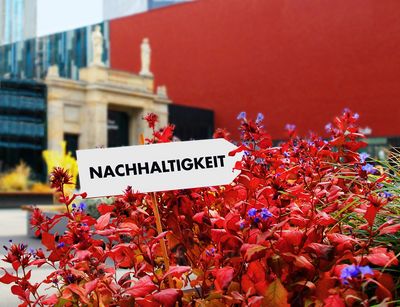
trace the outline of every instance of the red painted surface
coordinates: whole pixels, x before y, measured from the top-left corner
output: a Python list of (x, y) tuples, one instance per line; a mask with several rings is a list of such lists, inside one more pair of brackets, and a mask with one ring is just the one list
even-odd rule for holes
[(321, 132), (326, 123), (346, 106), (360, 114), (361, 124), (373, 128), (373, 136), (400, 136), (400, 0), (344, 0), (326, 1), (304, 0), (200, 0), (196, 2), (178, 5), (112, 21), (110, 25), (112, 68), (134, 72), (140, 71), (140, 45), (142, 37), (149, 37), (153, 52), (151, 66), (157, 84), (167, 84), (169, 95), (175, 103), (214, 109), (217, 127), (225, 127), (234, 133), (237, 128), (236, 116), (242, 110), (255, 117), (258, 111), (264, 113), (267, 128), (275, 139), (286, 137), (283, 127), (287, 123), (295, 123), (303, 134), (311, 129)]

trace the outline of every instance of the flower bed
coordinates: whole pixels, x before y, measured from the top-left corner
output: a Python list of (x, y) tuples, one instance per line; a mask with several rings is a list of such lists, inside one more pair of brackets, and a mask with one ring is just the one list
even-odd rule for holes
[[(235, 166), (242, 171), (232, 184), (225, 186), (145, 194), (135, 193), (129, 186), (123, 195), (110, 204), (99, 204), (98, 209), (101, 216), (95, 220), (78, 206), (64, 214), (49, 219), (37, 208), (33, 213), (32, 223), (46, 250), (29, 251), (25, 245), (13, 244), (7, 248), (6, 262), (12, 263), (15, 272), (7, 272), (0, 278), (0, 282), (13, 284), (12, 291), (25, 305), (54, 306), (172, 306), (178, 305), (199, 306), (369, 306), (376, 304), (392, 307), (399, 298), (396, 286), (399, 282), (398, 258), (399, 254), (398, 237), (400, 229), (398, 195), (398, 170), (379, 170), (366, 161), (367, 157), (356, 152), (365, 145), (356, 125), (358, 116), (347, 110), (328, 127), (331, 136), (328, 141), (314, 135), (307, 139), (296, 136), (295, 126), (288, 125), (289, 140), (276, 147), (272, 146), (271, 137), (262, 129), (262, 115), (256, 121), (248, 120), (244, 113), (239, 116), (242, 141), (238, 149), (245, 152), (244, 160)], [(69, 197), (64, 192), (64, 186), (72, 180), (65, 170), (58, 168), (52, 173), (51, 183), (61, 194), (60, 201), (68, 206), (78, 197), (85, 197), (84, 193)], [(154, 133), (147, 143), (168, 142), (172, 139), (173, 126), (155, 130), (156, 116), (145, 117)], [(50, 265), (55, 270), (40, 285), (30, 283), (30, 267)], [(68, 232), (57, 235), (49, 232), (61, 218), (68, 218)], [(40, 291), (43, 286), (57, 288), (57, 294), (47, 296)], [(218, 130), (214, 136), (230, 138), (226, 131)], [(117, 278), (116, 270), (126, 270), (122, 277)], [(194, 291), (182, 292), (184, 287), (189, 287)], [(106, 240), (97, 239), (95, 235), (102, 235)], [(166, 244), (167, 258), (163, 251)]]

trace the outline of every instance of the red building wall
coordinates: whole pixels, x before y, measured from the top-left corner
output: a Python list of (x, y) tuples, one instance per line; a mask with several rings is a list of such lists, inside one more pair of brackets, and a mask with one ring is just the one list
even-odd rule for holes
[(255, 117), (258, 111), (265, 115), (266, 127), (276, 140), (285, 137), (283, 126), (287, 123), (296, 124), (302, 133), (312, 130), (321, 132), (326, 124), (346, 106), (360, 114), (361, 124), (373, 128), (373, 136), (400, 136), (400, 0), (301, 0), (200, 0), (195, 2), (173, 6), (111, 21), (110, 26), (111, 50), (111, 68), (138, 73), (140, 69), (140, 45), (142, 38), (148, 37), (153, 51), (151, 67), (157, 84), (167, 84), (169, 95), (175, 103), (214, 109), (216, 127), (225, 127), (234, 133), (237, 128), (236, 115), (243, 110)]

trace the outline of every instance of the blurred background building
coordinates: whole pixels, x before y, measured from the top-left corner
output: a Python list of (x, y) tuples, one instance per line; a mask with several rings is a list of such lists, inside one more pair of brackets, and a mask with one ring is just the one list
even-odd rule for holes
[[(324, 134), (324, 126), (346, 107), (360, 114), (360, 122), (370, 144), (369, 151), (376, 156), (382, 154), (385, 147), (400, 145), (400, 127), (397, 123), (400, 117), (400, 86), (400, 37), (399, 0), (389, 0), (379, 3), (374, 0), (339, 0), (328, 2), (277, 0), (208, 0), (186, 1), (142, 0), (73, 0), (65, 1), (43, 0), (0, 0), (0, 78), (8, 80), (32, 80), (44, 82), (50, 67), (57, 67), (57, 77), (80, 81), (80, 70), (89, 66), (93, 59), (92, 34), (95, 25), (99, 25), (103, 38), (102, 63), (111, 70), (139, 74), (141, 63), (141, 44), (144, 38), (149, 38), (152, 51), (151, 68), (154, 78), (153, 95), (164, 94), (173, 102), (168, 105), (169, 121), (178, 124), (177, 133), (181, 139), (210, 137), (213, 126), (226, 128), (237, 137), (237, 114), (244, 110), (254, 119), (259, 111), (265, 115), (265, 126), (277, 142), (287, 137), (283, 126), (288, 123), (297, 125), (300, 134), (305, 135), (311, 131)], [(127, 116), (110, 112), (109, 120), (119, 122), (127, 134)], [(70, 144), (79, 144), (79, 134), (65, 134)], [(125, 135), (112, 138), (127, 140)]]

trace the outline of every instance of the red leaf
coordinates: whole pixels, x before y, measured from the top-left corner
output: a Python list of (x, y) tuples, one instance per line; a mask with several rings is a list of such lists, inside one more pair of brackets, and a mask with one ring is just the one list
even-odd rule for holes
[(11, 291), (13, 294), (23, 298), (25, 298), (25, 296), (26, 296), (24, 291), (21, 286), (17, 285), (13, 285), (11, 288)]
[(86, 290), (76, 284), (69, 284), (67, 287), (68, 289), (78, 295), (79, 297), (80, 302), (82, 302), (88, 304), (89, 304), (89, 301), (86, 295)]
[(367, 209), (365, 214), (364, 217), (368, 222), (368, 223), (371, 227), (374, 223), (375, 218), (377, 213), (379, 209), (380, 208), (377, 208), (373, 205), (371, 204)]
[(314, 271), (314, 267), (305, 256), (301, 255), (299, 256), (295, 256), (295, 260), (294, 262), (296, 267), (303, 268), (307, 270), (307, 271), (311, 273)]
[(54, 235), (51, 234), (47, 232), (43, 232), (42, 235), (42, 244), (48, 248), (50, 250), (54, 250), (55, 248), (55, 240)]
[(227, 288), (229, 284), (232, 280), (234, 275), (234, 269), (231, 267), (223, 267), (225, 268), (218, 269), (215, 275), (216, 275), (215, 286), (217, 290), (221, 290)]
[(99, 281), (99, 279), (97, 278), (93, 280), (88, 282), (84, 285), (86, 293), (89, 294), (95, 289), (96, 289), (97, 285)]
[(137, 281), (134, 285), (126, 290), (126, 293), (131, 295), (135, 297), (143, 297), (157, 289), (157, 287), (153, 282), (150, 277), (151, 276), (145, 276)]
[(392, 234), (397, 232), (400, 231), (400, 224), (395, 224), (397, 225), (393, 225), (387, 226), (385, 227), (380, 230), (379, 235), (388, 234)]
[(120, 224), (119, 223), (119, 227), (123, 229), (127, 229), (132, 233), (137, 233), (139, 232), (139, 228), (135, 223), (129, 222), (125, 222)]
[(327, 298), (324, 300), (325, 306), (346, 307), (344, 306), (346, 306), (343, 300), (339, 295), (335, 294), (336, 295), (331, 295)]
[(226, 235), (227, 233), (225, 229), (211, 229), (211, 235), (212, 239), (215, 243), (219, 243), (220, 242), (222, 237)]
[(241, 248), (241, 252), (243, 256), (244, 253), (244, 258), (246, 262), (251, 262), (255, 260), (259, 259), (265, 256), (266, 254), (267, 248), (264, 246), (256, 244), (243, 244)]
[(95, 226), (96, 230), (103, 230), (109, 223), (111, 215), (111, 212), (109, 212), (101, 216), (97, 219), (97, 222)]
[(239, 222), (240, 220), (240, 215), (238, 214), (228, 213), (225, 218), (224, 228), (231, 231), (236, 232), (240, 230)]
[(101, 215), (104, 215), (108, 213), (113, 212), (114, 208), (114, 206), (105, 204), (100, 204), (97, 208), (97, 209)]
[(49, 305), (53, 306), (57, 304), (58, 300), (58, 298), (56, 294), (54, 294), (48, 297), (44, 297), (41, 301), (41, 304), (45, 305)]
[(3, 268), (0, 269), (4, 270), (5, 274), (0, 278), (0, 283), (9, 284), (18, 280), (18, 278), (17, 277), (10, 274)]
[(205, 212), (198, 212), (200, 213), (196, 213), (192, 218), (195, 222), (199, 224), (203, 224), (203, 218), (205, 214)]
[(189, 266), (171, 266), (168, 271), (168, 273), (167, 271), (163, 277), (163, 279), (170, 275), (172, 275), (179, 278), (182, 274), (187, 272), (191, 270), (191, 267)]
[(307, 251), (313, 253), (320, 258), (327, 260), (332, 259), (334, 255), (334, 248), (333, 246), (317, 243), (311, 243), (304, 249)]
[(266, 278), (265, 273), (266, 271), (264, 266), (258, 261), (254, 261), (249, 264), (246, 274), (244, 274), (241, 280), (241, 285), (243, 290), (246, 295), (250, 296), (255, 294), (264, 295), (267, 288)]
[(262, 302), (264, 298), (261, 296), (252, 296), (252, 297), (248, 299), (248, 306), (260, 307), (263, 306)]
[(370, 254), (366, 256), (366, 257), (370, 263), (380, 266), (384, 266), (397, 265), (398, 261), (393, 251), (389, 251), (385, 248), (379, 247), (371, 249), (372, 250)]
[(171, 307), (175, 306), (175, 303), (183, 296), (183, 292), (181, 290), (177, 289), (166, 289), (159, 292), (158, 292), (153, 295), (154, 300), (155, 300), (163, 306), (166, 307)]
[(279, 279), (277, 279), (269, 285), (264, 297), (264, 303), (266, 303), (266, 306), (283, 307), (287, 307), (290, 305), (287, 303), (288, 293), (287, 291)]

